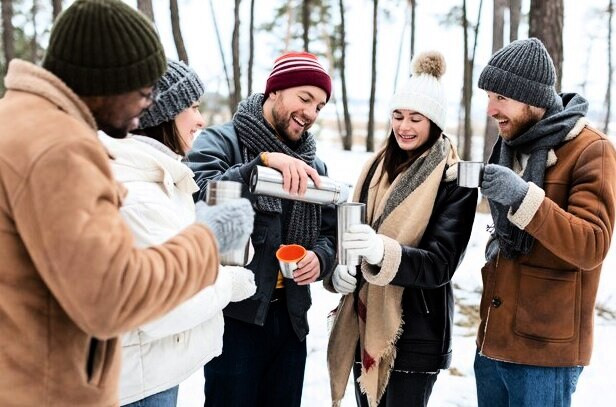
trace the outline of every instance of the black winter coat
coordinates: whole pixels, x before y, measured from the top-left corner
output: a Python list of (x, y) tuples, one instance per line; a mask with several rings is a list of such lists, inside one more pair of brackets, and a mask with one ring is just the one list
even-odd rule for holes
[[(276, 284), (279, 267), (275, 252), (282, 243), (282, 238), (287, 232), (283, 230), (289, 206), (283, 199), (283, 214), (274, 214), (257, 211), (251, 238), (255, 254), (247, 268), (254, 272), (257, 291), (252, 297), (243, 301), (231, 303), (223, 310), (225, 316), (260, 325), (265, 323), (270, 303)], [(255, 198), (248, 193), (248, 183), (251, 170), (260, 162), (259, 158), (249, 163), (244, 163), (240, 151), (239, 141), (232, 122), (223, 125), (209, 127), (196, 139), (191, 150), (187, 155), (188, 165), (195, 174), (195, 179), (200, 188), (199, 192), (195, 195), (195, 199), (204, 199), (207, 183), (211, 180), (230, 180), (244, 183), (244, 195), (251, 200)], [(335, 263), (336, 212), (334, 205), (326, 205), (321, 207), (321, 230), (315, 246), (309, 249), (315, 252), (319, 260), (321, 273), (319, 280), (332, 273)], [(296, 334), (300, 340), (304, 339), (309, 331), (307, 312), (311, 305), (310, 289), (308, 285), (299, 286), (291, 280), (285, 279), (286, 303), (292, 325)], [(320, 175), (327, 175), (325, 164), (317, 158), (313, 165)]]
[(475, 215), (478, 194), (477, 189), (460, 187), (454, 182), (442, 182), (438, 190), (432, 214), (425, 232), (418, 247), (403, 246), (401, 262), (397, 273), (391, 283), (405, 288), (402, 299), (403, 331), (396, 344), (397, 352), (394, 369), (422, 372), (432, 372), (449, 367), (451, 362), (451, 342), (454, 307), (454, 300), (451, 280), (456, 269), (462, 260), (469, 240)]

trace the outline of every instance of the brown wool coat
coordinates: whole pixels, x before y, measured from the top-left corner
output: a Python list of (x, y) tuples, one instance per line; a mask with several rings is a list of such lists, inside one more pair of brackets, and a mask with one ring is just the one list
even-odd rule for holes
[(548, 159), (543, 190), (533, 185), (519, 209), (510, 219), (536, 239), (530, 254), (511, 261), (499, 255), (496, 260), (485, 265), (482, 271), (484, 290), (480, 306), (481, 322), (478, 332), (477, 344), (482, 354), (491, 358), (516, 363), (544, 366), (564, 366), (589, 365), (592, 350), (594, 307), (602, 263), (608, 252), (614, 227), (616, 196), (616, 155), (613, 144), (603, 135), (580, 120), (565, 141)]
[(144, 250), (135, 249), (132, 235), (119, 213), (123, 191), (114, 181), (106, 153), (97, 138), (95, 121), (87, 108), (59, 79), (41, 68), (23, 61), (12, 60), (5, 82), (8, 91), (0, 103), (0, 406), (118, 406), (118, 380), (120, 360), (119, 334), (165, 313), (216, 280), (218, 259), (215, 240), (206, 227), (192, 225), (163, 245)]

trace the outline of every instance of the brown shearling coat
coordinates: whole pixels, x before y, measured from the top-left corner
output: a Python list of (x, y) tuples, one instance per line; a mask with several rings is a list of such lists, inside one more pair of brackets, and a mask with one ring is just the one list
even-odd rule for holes
[(593, 343), (594, 308), (602, 263), (608, 252), (614, 227), (616, 196), (616, 153), (612, 144), (604, 135), (589, 127), (582, 118), (567, 137), (565, 142), (555, 150), (555, 160), (548, 160), (543, 191), (532, 183), (521, 206), (515, 214), (509, 214), (509, 219), (536, 239), (530, 254), (511, 260), (500, 256), (485, 265), (482, 271), (484, 290), (480, 307), (481, 321), (478, 332), (477, 345), (483, 355), (497, 360), (539, 366), (581, 366), (589, 364)]
[(114, 180), (105, 150), (97, 139), (95, 121), (85, 104), (56, 77), (44, 69), (23, 61), (12, 60), (5, 81), (7, 93), (0, 103), (0, 406), (118, 406), (118, 383), (121, 350), (117, 338), (119, 334), (163, 314), (214, 281), (217, 277), (218, 257), (214, 237), (207, 228), (195, 224), (162, 245), (143, 250), (136, 250), (130, 229), (126, 226), (118, 211), (124, 191)]

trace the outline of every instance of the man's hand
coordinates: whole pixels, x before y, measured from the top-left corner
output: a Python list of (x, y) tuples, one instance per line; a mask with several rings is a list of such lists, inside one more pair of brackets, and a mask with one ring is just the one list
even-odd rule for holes
[(494, 164), (485, 165), (483, 179), (481, 185), (481, 193), (488, 199), (506, 206), (512, 206), (519, 207), (525, 196), (529, 187), (526, 181), (509, 168)]
[(268, 167), (273, 168), (281, 172), (283, 176), (283, 190), (293, 195), (304, 195), (306, 191), (309, 177), (313, 180), (318, 189), (320, 186), (320, 178), (317, 171), (303, 161), (282, 153), (268, 152), (266, 154)]
[(203, 224), (210, 228), (218, 242), (220, 254), (232, 250), (242, 248), (248, 240), (252, 232), (255, 213), (249, 200), (244, 198), (229, 201), (213, 206), (208, 206), (202, 201), (197, 202), (195, 208), (195, 222)]
[(303, 259), (298, 262), (298, 267), (293, 273), (293, 280), (299, 285), (307, 285), (317, 280), (320, 275), (320, 265), (317, 255), (312, 251), (307, 251)]

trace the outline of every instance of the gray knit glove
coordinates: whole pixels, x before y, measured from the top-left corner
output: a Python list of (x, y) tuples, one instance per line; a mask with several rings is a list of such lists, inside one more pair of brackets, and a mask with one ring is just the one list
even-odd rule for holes
[(199, 201), (196, 205), (196, 222), (203, 224), (212, 230), (218, 242), (219, 248), (219, 252), (223, 253), (244, 247), (252, 232), (254, 219), (254, 211), (249, 200), (242, 198), (229, 201), (212, 206), (207, 206), (204, 201)]
[(522, 178), (509, 168), (494, 164), (489, 164), (484, 167), (483, 179), (481, 185), (481, 193), (488, 199), (506, 206), (513, 207), (517, 209), (523, 200), (528, 190), (529, 186)]

